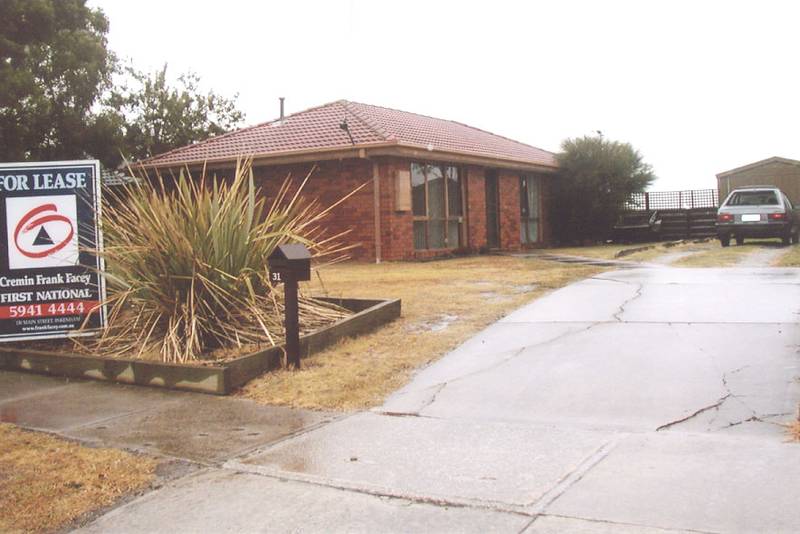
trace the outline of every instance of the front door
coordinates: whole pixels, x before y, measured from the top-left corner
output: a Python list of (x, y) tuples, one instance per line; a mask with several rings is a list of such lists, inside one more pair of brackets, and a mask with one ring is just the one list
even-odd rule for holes
[(487, 171), (485, 177), (486, 220), (487, 222), (487, 248), (494, 249), (500, 248), (500, 237), (499, 205), (498, 182), (497, 172), (493, 171)]

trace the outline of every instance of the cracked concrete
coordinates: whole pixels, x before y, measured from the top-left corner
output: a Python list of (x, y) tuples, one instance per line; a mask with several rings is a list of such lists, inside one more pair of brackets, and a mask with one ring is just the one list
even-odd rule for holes
[[(273, 479), (262, 476), (225, 470), (210, 470), (165, 487), (102, 517), (81, 531), (89, 533), (122, 532), (130, 533), (177, 532), (331, 532), (341, 531), (370, 533), (379, 532), (453, 532), (461, 530), (479, 532), (518, 532), (530, 521), (529, 517), (483, 509), (446, 507), (433, 503), (420, 503), (403, 499), (385, 498), (324, 486)], [(224, 514), (220, 513), (220, 504), (224, 502)]]
[(642, 296), (643, 286), (640, 284), (635, 284), (636, 288), (635, 294), (625, 301), (620, 304), (618, 309), (613, 315), (614, 319), (619, 322), (624, 322), (621, 316), (625, 313), (625, 308), (631, 303)]
[[(594, 323), (586, 325), (560, 329), (553, 335), (537, 341), (525, 347), (499, 353), (496, 358), (489, 358), (481, 357), (479, 361), (469, 360), (469, 349), (466, 344), (455, 351), (462, 357), (458, 359), (458, 368), (455, 375), (449, 367), (448, 362), (441, 360), (426, 369), (424, 373), (416, 377), (410, 388), (402, 388), (388, 399), (382, 407), (372, 410), (381, 413), (403, 413), (421, 415), (423, 411), (434, 403), (438, 395), (449, 385), (481, 374), (498, 368), (521, 356), (527, 350), (533, 348), (540, 348), (560, 340), (577, 332), (585, 332), (595, 327), (600, 323)], [(436, 382), (436, 376), (451, 376), (446, 381)], [(422, 384), (431, 384), (424, 387), (420, 390)]]
[(516, 311), (423, 370), (379, 408), (326, 423), (228, 459), (219, 467), (168, 485), (97, 520), (87, 531), (153, 531), (170, 522), (195, 531), (222, 524), (231, 530), (309, 531), (610, 532), (800, 532), (796, 503), (800, 501), (800, 446), (785, 443), (780, 424), (793, 416), (800, 400), (800, 356), (797, 351), (800, 269), (679, 269), (652, 267), (607, 273), (558, 290)]
[(701, 414), (709, 410), (718, 410), (723, 403), (731, 397), (730, 392), (709, 406), (702, 407), (691, 414), (680, 419), (666, 423), (656, 428), (656, 431), (664, 430), (676, 425), (678, 425), (696, 417)]
[[(747, 422), (760, 422), (767, 423), (766, 419), (772, 415), (787, 415), (786, 413), (780, 414), (765, 414), (760, 416), (729, 388), (727, 377), (750, 367), (749, 365), (745, 365), (728, 372), (722, 373), (721, 380), (723, 386), (727, 393), (712, 404), (700, 408), (688, 415), (679, 419), (664, 424), (655, 429), (661, 431), (687, 422), (711, 410), (716, 412), (720, 412), (727, 400), (733, 399), (752, 414), (748, 418), (726, 423), (717, 429), (726, 429)], [(709, 421), (706, 431), (711, 431), (718, 418), (716, 415)]]

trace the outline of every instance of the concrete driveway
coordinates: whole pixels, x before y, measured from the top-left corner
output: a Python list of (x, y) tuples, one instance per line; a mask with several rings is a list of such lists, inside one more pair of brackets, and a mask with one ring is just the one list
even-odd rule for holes
[(380, 409), (343, 418), (287, 438), (165, 486), (98, 519), (87, 531), (132, 531), (185, 530), (274, 531), (725, 532), (800, 532), (800, 444), (787, 443), (781, 424), (794, 418), (800, 399), (800, 325), (800, 269), (677, 269), (658, 267), (615, 271), (565, 287), (507, 316), (419, 374)]

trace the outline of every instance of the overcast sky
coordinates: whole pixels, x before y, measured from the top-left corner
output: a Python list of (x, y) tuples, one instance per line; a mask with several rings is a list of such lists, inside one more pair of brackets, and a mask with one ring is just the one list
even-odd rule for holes
[(800, 73), (798, 69), (800, 2), (627, 1), (443, 2), (406, 0), (389, 2), (352, 0), (316, 1), (89, 0), (90, 5), (101, 7), (110, 19), (109, 45), (118, 55), (131, 59), (138, 68), (152, 70), (167, 62), (173, 75), (190, 69), (200, 75), (204, 87), (231, 97), (236, 92), (248, 125), (277, 118), (279, 96), (285, 96), (288, 113), (342, 98), (463, 122), (555, 152), (563, 139), (602, 131), (607, 138), (633, 143), (660, 176), (652, 191), (715, 187), (715, 173), (775, 155), (799, 159)]

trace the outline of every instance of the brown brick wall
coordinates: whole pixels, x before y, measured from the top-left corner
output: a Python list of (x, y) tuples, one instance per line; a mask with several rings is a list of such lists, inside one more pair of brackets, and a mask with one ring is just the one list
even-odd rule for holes
[(500, 204), (499, 208), (500, 228), (500, 246), (502, 250), (519, 250), (521, 246), (520, 223), (521, 218), (520, 209), (520, 181), (519, 174), (508, 171), (500, 171), (498, 180), (499, 184), (499, 192)]
[(471, 166), (464, 169), (466, 176), (466, 201), (467, 211), (466, 215), (467, 233), (467, 245), (472, 252), (484, 251), (487, 247), (486, 210), (485, 169), (481, 167), (473, 167)]
[(395, 204), (395, 182), (398, 170), (409, 170), (410, 162), (400, 159), (393, 158), (382, 161), (380, 165), (381, 179), (381, 218), (383, 241), (382, 259), (388, 261), (414, 259), (413, 236), (413, 216), (412, 211), (397, 211)]
[[(358, 245), (348, 253), (353, 259), (364, 260), (374, 259), (374, 224), (373, 209), (374, 201), (372, 183), (372, 161), (351, 159), (340, 161), (327, 161), (317, 164), (315, 169), (304, 189), (304, 198), (318, 200), (323, 207), (330, 206), (366, 182), (366, 186), (357, 193), (335, 208), (328, 217), (326, 235), (331, 236), (350, 229), (350, 232), (342, 239)], [(287, 175), (292, 174), (293, 190), (298, 187), (314, 164), (299, 164), (270, 167), (255, 167), (254, 172), (256, 185), (261, 187), (269, 199), (274, 197)]]
[(773, 162), (750, 169), (741, 171), (733, 175), (718, 179), (718, 184), (720, 203), (732, 189), (753, 185), (772, 185), (781, 189), (790, 199), (795, 204), (800, 204), (800, 166), (779, 162)]
[[(378, 165), (379, 181), (381, 259), (387, 261), (423, 259), (450, 253), (452, 251), (415, 251), (413, 245), (413, 215), (411, 211), (397, 211), (395, 203), (395, 180), (399, 170), (409, 170), (411, 160), (396, 158), (376, 158), (371, 160), (353, 159), (318, 163), (304, 190), (306, 198), (318, 200), (322, 206), (329, 206), (364, 183), (365, 187), (334, 210), (328, 218), (327, 236), (350, 230), (343, 239), (358, 246), (348, 253), (354, 260), (375, 261), (375, 229), (374, 212), (373, 165)], [(464, 218), (463, 251), (474, 252), (486, 251), (485, 168), (474, 166), (461, 167), (466, 211)], [(500, 241), (502, 250), (520, 250), (520, 203), (519, 174), (511, 171), (500, 171), (498, 177), (500, 204)], [(256, 183), (271, 200), (287, 176), (291, 173), (295, 191), (314, 164), (297, 164), (269, 167), (261, 166), (254, 169)], [(547, 216), (550, 176), (541, 178), (542, 190), (542, 219), (544, 242), (549, 241), (549, 230)], [(219, 175), (225, 175), (225, 171), (217, 171)]]

